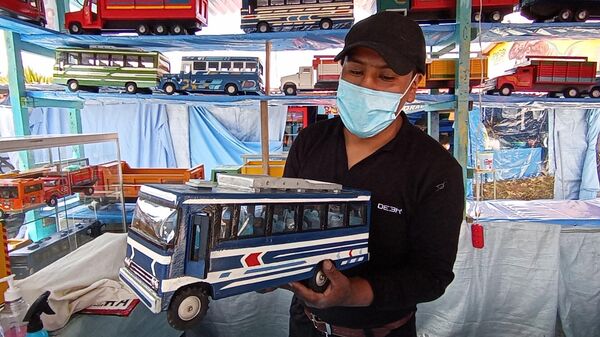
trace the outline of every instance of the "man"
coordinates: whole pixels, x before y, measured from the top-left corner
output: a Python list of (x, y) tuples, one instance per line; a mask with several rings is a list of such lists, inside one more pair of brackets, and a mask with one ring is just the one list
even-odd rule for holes
[(289, 152), (284, 175), (340, 183), (347, 187), (369, 190), (371, 194), (370, 261), (341, 273), (328, 260), (324, 264), (324, 271), (331, 283), (324, 293), (313, 292), (301, 283), (290, 283), (289, 288), (295, 293), (290, 311), (290, 336), (299, 337), (331, 335), (346, 336), (416, 336), (415, 319), (416, 304), (440, 298), (454, 277), (452, 270), (457, 250), (458, 236), (464, 208), (464, 193), (461, 167), (441, 145), (411, 124), (401, 109), (405, 104), (415, 100), (417, 85), (425, 72), (425, 43), (422, 31), (418, 25), (397, 12), (384, 12), (372, 16), (354, 25), (345, 38), (345, 47), (336, 57), (343, 65), (337, 98), (340, 117), (317, 123), (302, 130)]

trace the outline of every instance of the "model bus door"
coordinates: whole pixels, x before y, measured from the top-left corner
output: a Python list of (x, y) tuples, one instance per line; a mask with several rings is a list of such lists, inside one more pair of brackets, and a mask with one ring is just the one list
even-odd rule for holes
[(84, 20), (86, 27), (95, 23), (97, 17), (98, 7), (98, 0), (88, 0), (87, 2), (87, 6), (84, 6)]
[(202, 278), (206, 278), (208, 265), (206, 261), (208, 260), (208, 246), (209, 224), (210, 226), (209, 216), (205, 213), (194, 213), (190, 217), (187, 228), (189, 228), (187, 249), (186, 256), (185, 274), (191, 276)]

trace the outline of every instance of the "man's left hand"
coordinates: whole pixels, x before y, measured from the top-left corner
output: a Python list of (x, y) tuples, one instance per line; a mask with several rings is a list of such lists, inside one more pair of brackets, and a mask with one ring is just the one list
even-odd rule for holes
[(371, 286), (365, 279), (359, 278), (348, 278), (335, 268), (334, 264), (329, 259), (323, 262), (323, 271), (331, 283), (323, 293), (314, 292), (299, 282), (293, 282), (289, 284), (289, 289), (304, 302), (307, 306), (319, 309), (327, 308), (337, 306), (369, 306), (373, 299), (373, 294)]

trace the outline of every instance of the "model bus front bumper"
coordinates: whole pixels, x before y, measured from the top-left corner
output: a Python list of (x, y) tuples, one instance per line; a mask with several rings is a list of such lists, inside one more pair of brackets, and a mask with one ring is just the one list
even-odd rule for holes
[(161, 313), (161, 299), (156, 293), (156, 292), (149, 287), (143, 282), (141, 281), (130, 271), (124, 267), (120, 268), (119, 275), (120, 279), (125, 283), (127, 287), (131, 289), (145, 305), (149, 308), (151, 312), (156, 313)]

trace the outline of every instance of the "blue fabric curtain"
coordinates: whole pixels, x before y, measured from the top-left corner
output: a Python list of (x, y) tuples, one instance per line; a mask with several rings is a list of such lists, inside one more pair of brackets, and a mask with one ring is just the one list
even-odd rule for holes
[(587, 148), (585, 153), (582, 171), (581, 184), (579, 191), (579, 200), (586, 200), (596, 198), (600, 189), (600, 184), (598, 174), (597, 143), (600, 130), (600, 109), (594, 109), (587, 112), (587, 123), (588, 127), (586, 135), (587, 143)]

